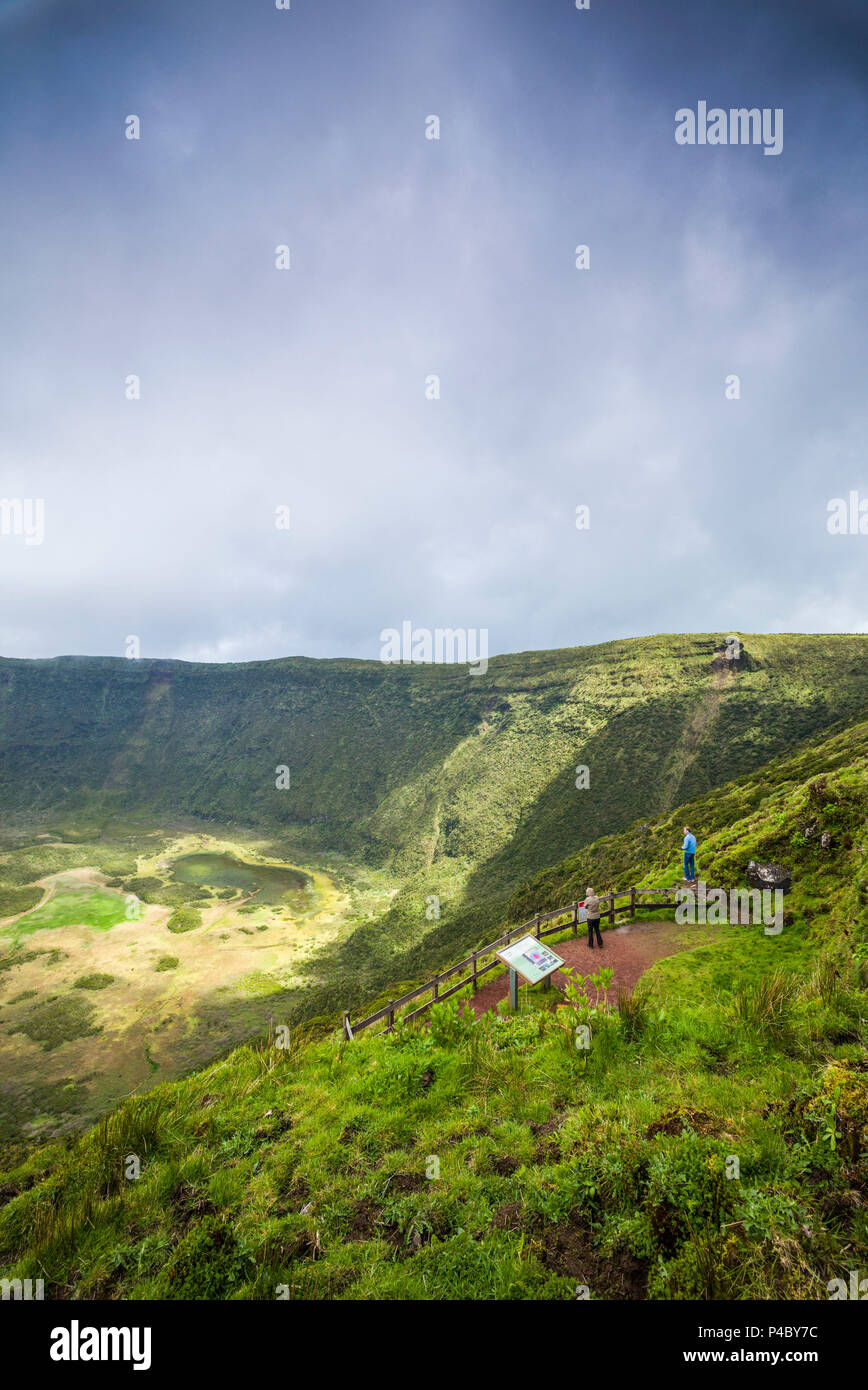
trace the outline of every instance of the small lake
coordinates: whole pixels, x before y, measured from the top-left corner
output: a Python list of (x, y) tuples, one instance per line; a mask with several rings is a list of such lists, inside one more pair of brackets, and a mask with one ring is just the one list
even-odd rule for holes
[(265, 904), (285, 903), (301, 907), (305, 893), (313, 886), (311, 878), (301, 870), (247, 863), (227, 853), (199, 852), (180, 857), (173, 863), (173, 877), (177, 882), (220, 889), (233, 888), (248, 894), (255, 894), (253, 901)]

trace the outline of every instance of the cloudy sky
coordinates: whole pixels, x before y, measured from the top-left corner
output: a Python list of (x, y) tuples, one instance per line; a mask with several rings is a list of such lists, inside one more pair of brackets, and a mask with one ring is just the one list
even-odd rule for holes
[[(44, 540), (28, 545), (8, 508), (0, 541), (0, 653), (9, 656), (123, 653), (128, 635), (140, 637), (142, 655), (213, 661), (290, 655), (377, 657), (384, 627), (487, 628), (492, 654), (670, 631), (868, 631), (868, 536), (828, 534), (828, 500), (868, 491), (868, 316), (866, 312), (868, 13), (862, 0), (593, 0), (585, 12), (568, 0), (294, 0), (288, 13), (268, 0), (0, 0), (0, 499), (44, 501)], [(675, 111), (697, 105), (783, 109), (783, 149), (676, 144)], [(576, 269), (576, 245), (590, 246), (590, 269)], [(140, 140), (126, 139), (127, 116), (140, 117)], [(290, 270), (275, 267), (279, 245), (290, 246)], [(576, 529), (576, 507), (590, 508), (590, 529)], [(290, 507), (290, 529), (276, 528), (277, 508)], [(740, 400), (725, 396), (730, 375), (740, 377)], [(127, 399), (126, 380), (140, 378), (140, 400)], [(436, 374), (441, 396), (428, 400), (425, 383)]]

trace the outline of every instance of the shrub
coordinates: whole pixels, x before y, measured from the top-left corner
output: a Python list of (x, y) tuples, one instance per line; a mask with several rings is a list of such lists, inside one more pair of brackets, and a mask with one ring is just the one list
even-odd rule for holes
[(218, 1219), (208, 1218), (198, 1223), (179, 1243), (170, 1256), (158, 1282), (161, 1296), (165, 1298), (192, 1300), (225, 1299), (242, 1282), (248, 1259), (243, 1247), (237, 1242), (231, 1229)]
[(475, 1026), (475, 1017), (472, 1010), (465, 1010), (455, 998), (438, 1003), (433, 1004), (429, 1012), (431, 1038), (437, 1046), (451, 1047), (471, 1033)]
[(63, 998), (51, 997), (34, 1007), (24, 1020), (13, 1031), (25, 1033), (33, 1042), (40, 1043), (45, 1051), (52, 1051), (75, 1039), (94, 1036), (101, 1031), (101, 1027), (93, 1023), (94, 1006), (88, 1001), (70, 994)]
[(42, 899), (43, 891), (39, 886), (27, 887), (13, 887), (2, 885), (0, 889), (0, 918), (9, 917), (25, 912), (36, 905)]
[(176, 908), (171, 915), (167, 924), (169, 931), (178, 934), (194, 930), (202, 925), (202, 916), (198, 908), (187, 905)]
[(144, 902), (151, 903), (160, 901), (158, 895), (163, 886), (161, 879), (154, 877), (134, 877), (127, 880), (125, 887), (126, 893), (134, 895)]
[(719, 1232), (712, 1228), (703, 1228), (692, 1235), (679, 1251), (676, 1257), (668, 1264), (659, 1263), (650, 1283), (649, 1292), (652, 1297), (660, 1299), (711, 1300), (731, 1297), (729, 1273), (723, 1256), (724, 1242)]
[(821, 1140), (833, 1152), (838, 1150), (847, 1161), (856, 1162), (864, 1151), (868, 1150), (868, 1073), (859, 1069), (859, 1064), (842, 1061), (831, 1062), (823, 1072), (817, 1092), (805, 1107), (805, 1118), (816, 1130)]
[(685, 1238), (710, 1223), (718, 1223), (729, 1199), (729, 1194), (723, 1154), (718, 1145), (687, 1131), (678, 1137), (659, 1136), (649, 1162), (647, 1196), (647, 1208), (663, 1245), (673, 1248)]

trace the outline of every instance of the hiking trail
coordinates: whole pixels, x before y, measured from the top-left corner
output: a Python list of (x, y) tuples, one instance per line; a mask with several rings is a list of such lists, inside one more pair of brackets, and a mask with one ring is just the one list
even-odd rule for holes
[[(641, 976), (659, 959), (710, 942), (709, 931), (706, 926), (685, 927), (671, 921), (635, 923), (629, 922), (602, 931), (604, 946), (588, 949), (585, 924), (579, 923), (580, 935), (556, 944), (552, 948), (569, 966), (585, 976), (606, 967), (614, 969), (614, 977), (609, 990), (609, 1002), (614, 1005), (619, 990), (629, 994)], [(477, 1017), (496, 1007), (499, 1001), (509, 997), (509, 976), (506, 972), (481, 987), (467, 1002)], [(559, 969), (551, 978), (555, 989), (563, 993), (568, 978)]]

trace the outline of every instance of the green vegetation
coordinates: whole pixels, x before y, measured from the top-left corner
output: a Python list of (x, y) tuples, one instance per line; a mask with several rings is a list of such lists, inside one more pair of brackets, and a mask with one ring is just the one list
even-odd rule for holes
[(49, 951), (34, 950), (30, 951), (22, 951), (19, 947), (15, 947), (0, 955), (0, 973), (10, 970), (21, 964), (43, 958), (45, 964), (52, 965), (64, 957), (64, 953), (56, 949)]
[(74, 1039), (92, 1036), (100, 1030), (92, 1024), (93, 1006), (86, 1000), (71, 995), (57, 999), (50, 998), (32, 1008), (23, 1021), (10, 1031), (24, 1033), (35, 1042), (40, 1043), (45, 1051), (49, 1052)]
[(0, 885), (0, 919), (10, 917), (27, 911), (42, 899), (43, 894), (41, 889), (37, 886), (19, 888)]
[(162, 956), (154, 966), (154, 970), (158, 972), (162, 972), (178, 968), (179, 961), (177, 957), (169, 956)]
[[(0, 874), (9, 888), (32, 887), (34, 879), (75, 867), (96, 867), (127, 893), (172, 909), (212, 903), (233, 890), (179, 882), (140, 864), (143, 837), (158, 850), (164, 827), (182, 815), (200, 816), (213, 826), (260, 826), (274, 866), (315, 864), (383, 880), (368, 909), (349, 912), (345, 940), (309, 962), (311, 989), (287, 991), (280, 1011), (295, 1019), (356, 1007), (396, 980), (417, 977), (491, 935), (524, 897), (545, 886), (553, 864), (644, 819), (646, 823), (680, 803), (699, 804), (712, 786), (755, 770), (868, 708), (868, 669), (863, 636), (746, 635), (738, 663), (721, 660), (724, 633), (633, 639), (584, 648), (494, 658), (483, 677), (456, 666), (385, 666), (379, 662), (290, 660), (227, 666), (95, 658), (0, 662), (0, 798), (9, 818), (0, 838)], [(613, 868), (626, 877), (647, 860), (642, 834), (634, 828)], [(52, 770), (60, 744), (64, 755), (64, 806), (59, 808)], [(279, 760), (292, 768), (292, 788), (277, 790), (272, 770)], [(35, 838), (32, 820), (39, 812), (61, 841)], [(590, 768), (590, 789), (577, 790), (574, 771), (579, 764)], [(670, 859), (674, 825), (662, 829)], [(39, 922), (39, 909), (20, 924)]]
[[(27, 1088), (26, 1094), (18, 1087), (6, 1085), (0, 1093), (0, 1144), (9, 1146), (9, 1152), (21, 1151), (20, 1136), (24, 1127), (33, 1136), (43, 1134), (55, 1124), (57, 1117), (61, 1117), (67, 1126), (81, 1124), (80, 1116), (87, 1103), (87, 1086), (68, 1076), (63, 1076), (56, 1081), (36, 1084)], [(0, 1203), (6, 1200), (18, 1190), (16, 1185), (9, 1187), (0, 1183)]]
[[(40, 1135), (66, 1132), (72, 1124), (66, 1105), (53, 1117), (27, 1112), (27, 1097), (36, 1098), (74, 1064), (84, 1078), (86, 1103), (76, 1106), (76, 1124), (88, 1124), (139, 1086), (151, 1084), (155, 1072), (166, 1079), (192, 1070), (266, 1027), (277, 989), (282, 1009), (288, 996), (306, 997), (303, 976), (313, 945), (339, 939), (346, 917), (387, 895), (368, 890), (368, 874), (330, 856), (331, 873), (297, 871), (272, 854), (270, 840), (241, 830), (215, 840), (213, 826), (198, 828), (188, 822), (157, 828), (147, 819), (115, 817), (96, 841), (58, 844), (31, 823), (0, 826), (0, 863), (7, 880), (44, 874), (45, 911), (37, 909), (43, 927), (50, 922), (63, 932), (63, 950), (26, 951), (29, 915), (9, 924), (0, 942), (0, 1071), (15, 1075), (15, 1103), (0, 1089), (0, 1131), (12, 1137), (30, 1134), (29, 1122), (38, 1122)], [(171, 877), (178, 858), (213, 847), (216, 863), (229, 854), (236, 865), (249, 862), (251, 892), (261, 879), (280, 886), (279, 907), (251, 906), (251, 916), (237, 918), (237, 905), (210, 895), (208, 884), (176, 884)], [(84, 1043), (75, 1029), (59, 1036), (50, 1061), (42, 1054), (42, 1045), (24, 1047), (20, 1035), (33, 1026), (23, 1006), (29, 997), (46, 1002), (71, 990), (80, 995), (79, 978), (106, 974), (124, 982), (124, 988), (89, 992), (94, 1008)], [(167, 920), (172, 916), (172, 929), (186, 928), (199, 937), (196, 950), (168, 957)], [(123, 914), (115, 931), (79, 930), (85, 924), (100, 925), (99, 914), (88, 909), (110, 903), (109, 923)], [(267, 991), (249, 990), (244, 979), (260, 969), (274, 981)], [(290, 904), (283, 897), (289, 884), (301, 888)], [(194, 930), (206, 920), (217, 928), (206, 935)], [(99, 880), (112, 882), (124, 892), (108, 893)], [(72, 912), (54, 911), (71, 895)], [(154, 970), (159, 957), (171, 958), (173, 965)], [(145, 899), (171, 911), (151, 912)], [(239, 922), (251, 923), (246, 934), (238, 933)]]
[[(863, 1200), (868, 1156), (868, 1069), (860, 1048), (830, 1050), (816, 1038), (810, 976), (792, 993), (793, 1027), (784, 1040), (709, 1003), (702, 1020), (677, 1006), (661, 1012), (597, 1014), (591, 1050), (577, 1052), (570, 1027), (544, 1007), (472, 1022), (452, 1000), (435, 1010), (430, 1029), (361, 1040), (243, 1048), (203, 1073), (130, 1101), (73, 1144), (54, 1143), (1, 1176), (10, 1199), (0, 1214), (0, 1258), (13, 1275), (43, 1274), (72, 1297), (273, 1298), (284, 1284), (295, 1298), (572, 1298), (581, 1284), (596, 1298), (824, 1297), (827, 1280), (868, 1261), (868, 1221)], [(131, 1152), (142, 1158), (142, 1179), (125, 1181), (123, 1160)], [(857, 1013), (859, 999), (842, 983), (839, 1007)]]
[(179, 934), (194, 930), (202, 925), (202, 914), (197, 908), (190, 906), (185, 906), (176, 909), (171, 915), (167, 924), (169, 931)]
[(80, 977), (74, 982), (74, 987), (87, 990), (100, 990), (106, 988), (115, 981), (115, 977), (110, 974), (95, 972), (88, 975)]
[[(738, 664), (713, 664), (725, 633), (624, 640), (591, 647), (496, 657), (485, 675), (470, 676), (464, 666), (387, 666), (379, 662), (286, 660), (226, 666), (100, 658), (0, 662), (0, 802), (10, 814), (43, 815), (65, 842), (52, 850), (56, 860), (112, 831), (118, 817), (196, 815), (217, 824), (267, 827), (281, 840), (290, 861), (331, 850), (389, 871), (402, 886), (375, 945), (384, 962), (395, 939), (404, 947), (419, 938), (426, 896), (437, 893), (446, 912), (500, 914), (510, 891), (524, 879), (598, 837), (683, 802), (748, 771), (868, 707), (864, 636), (746, 635)], [(591, 771), (591, 795), (575, 790), (575, 766), (582, 763)], [(292, 768), (291, 789), (275, 787), (275, 763)], [(62, 809), (54, 773), (60, 748), (64, 767)], [(136, 877), (136, 864), (120, 860), (115, 871)], [(43, 875), (44, 845), (32, 857)]]
[[(600, 839), (514, 890), (510, 919), (580, 896), (587, 883), (665, 885), (677, 877), (681, 824), (697, 829), (700, 871), (710, 883), (739, 884), (749, 858), (782, 861), (794, 872), (780, 936), (758, 926), (715, 924), (704, 945), (657, 961), (630, 995), (612, 1001), (609, 969), (596, 970), (590, 996), (577, 979), (561, 1008), (551, 992), (524, 993), (519, 1015), (503, 1008), (476, 1021), (458, 996), (432, 1008), (428, 1022), (346, 1044), (323, 1021), (264, 1036), (195, 1074), (132, 1098), (86, 1133), (29, 1151), (11, 1148), (0, 1181), (0, 1265), (7, 1277), (45, 1277), (48, 1290), (79, 1298), (275, 1298), (281, 1289), (305, 1299), (574, 1299), (585, 1287), (592, 1298), (825, 1298), (830, 1278), (868, 1275), (868, 865), (868, 724), (853, 724), (668, 813)], [(461, 937), (445, 922), (388, 962), (395, 981), (411, 982)], [(280, 1021), (282, 996), (263, 971), (246, 982)], [(141, 1179), (126, 1181), (123, 1160), (132, 1152), (141, 1158)], [(310, 989), (309, 1010), (329, 995), (328, 985)], [(342, 950), (358, 950), (359, 927)]]
[[(863, 831), (868, 780), (868, 723), (859, 723), (825, 738), (807, 743), (763, 768), (704, 794), (662, 816), (638, 821), (616, 834), (606, 835), (518, 885), (501, 901), (498, 915), (466, 901), (446, 912), (402, 950), (393, 936), (390, 951), (384, 948), (386, 926), (395, 922), (394, 909), (377, 922), (359, 928), (335, 956), (330, 968), (343, 989), (321, 988), (306, 1001), (309, 1012), (324, 1013), (352, 1004), (358, 1017), (373, 999), (382, 1002), (497, 935), (505, 921), (514, 924), (583, 897), (590, 883), (600, 892), (629, 886), (664, 887), (680, 880), (682, 827), (687, 822), (699, 836), (698, 873), (712, 886), (743, 887), (748, 860), (784, 860), (795, 872), (793, 892), (787, 899), (785, 923), (805, 930), (816, 917), (824, 916), (830, 934), (864, 918), (868, 894), (866, 868), (859, 845)], [(723, 942), (716, 950), (714, 968), (718, 985), (750, 961), (750, 945)], [(784, 931), (782, 951), (798, 950), (803, 937)], [(859, 960), (868, 959), (868, 948), (859, 945)], [(354, 1005), (359, 993), (364, 993), (364, 1006)]]
[(144, 902), (161, 902), (164, 889), (163, 879), (153, 876), (140, 877), (134, 876), (116, 886), (123, 886), (125, 893), (133, 895)]
[(124, 899), (114, 891), (102, 889), (84, 889), (57, 893), (41, 906), (27, 913), (2, 929), (0, 933), (21, 939), (37, 931), (80, 925), (104, 931), (109, 930), (126, 920)]

